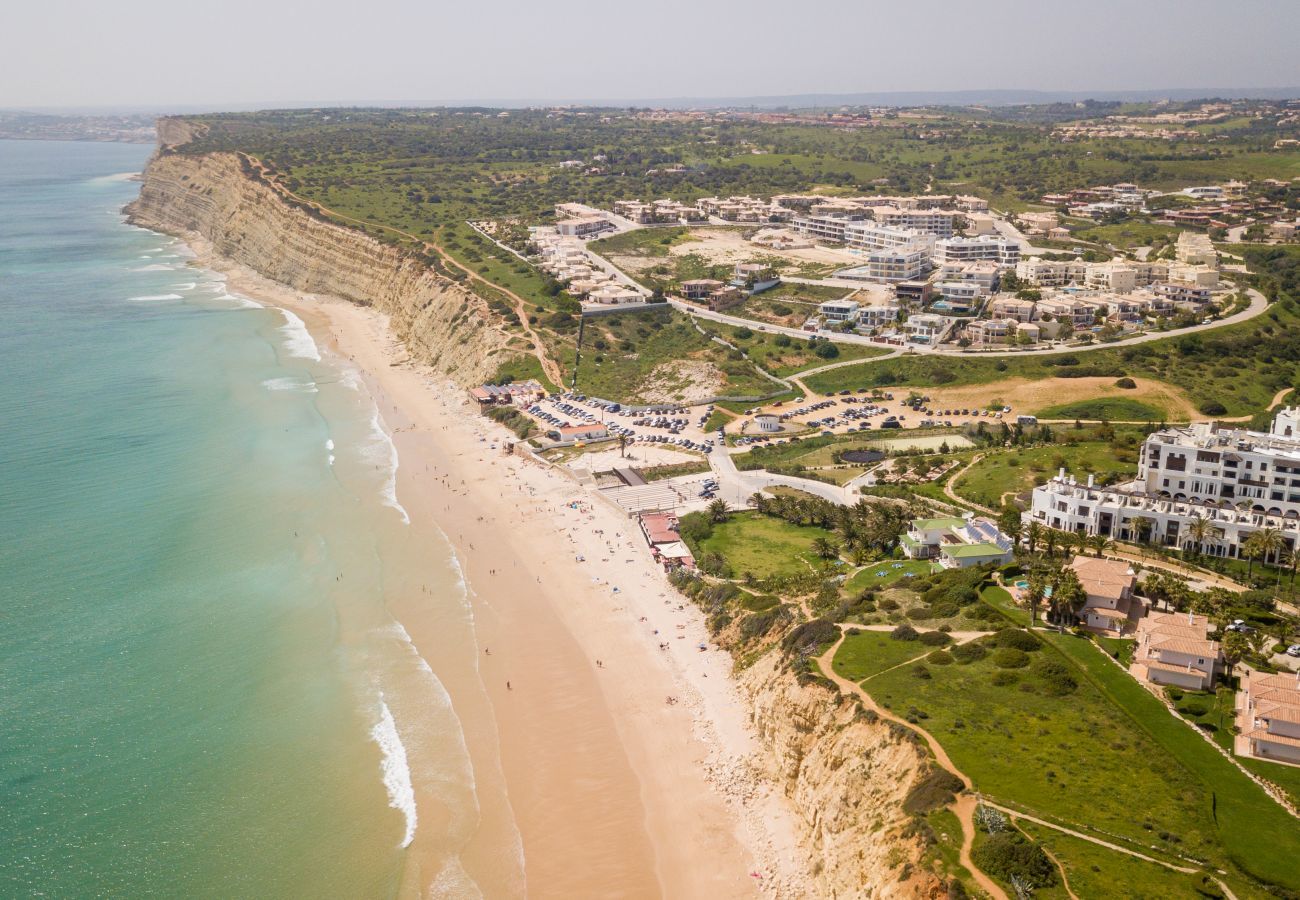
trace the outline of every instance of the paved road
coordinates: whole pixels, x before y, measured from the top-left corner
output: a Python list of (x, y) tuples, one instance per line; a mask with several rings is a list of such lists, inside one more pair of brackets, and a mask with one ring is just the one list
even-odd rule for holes
[(717, 477), (719, 485), (718, 496), (734, 508), (746, 507), (751, 496), (762, 489), (778, 486), (792, 487), (841, 505), (849, 505), (858, 498), (841, 486), (797, 477), (771, 473), (763, 470), (741, 471), (737, 469), (731, 456), (725, 452), (709, 453), (710, 466)]
[[(1019, 357), (1056, 354), (1066, 352), (1075, 354), (1135, 345), (1193, 333), (1202, 333), (1248, 320), (1264, 312), (1268, 304), (1267, 299), (1255, 289), (1246, 289), (1250, 302), (1242, 311), (1207, 325), (1196, 325), (1185, 328), (1144, 334), (1117, 341), (1076, 346), (1049, 345), (1031, 349), (982, 350), (941, 349), (922, 345), (909, 345), (905, 348), (891, 347), (861, 335), (829, 332), (819, 332), (816, 336), (825, 337), (836, 343), (862, 344), (895, 351), (919, 354), (962, 358)], [(669, 303), (675, 308), (695, 317), (772, 333), (783, 333), (802, 338), (811, 337), (812, 333), (792, 328), (763, 323), (710, 311), (679, 300), (669, 299)], [(814, 372), (849, 364), (842, 362), (802, 373), (800, 377), (806, 377)], [(871, 362), (876, 360), (862, 360), (856, 362)]]

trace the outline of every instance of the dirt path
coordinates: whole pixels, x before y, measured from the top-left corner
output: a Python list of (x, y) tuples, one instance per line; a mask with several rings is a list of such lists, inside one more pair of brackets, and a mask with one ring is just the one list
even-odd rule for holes
[(937, 763), (957, 776), (965, 784), (966, 791), (956, 798), (954, 809), (962, 828), (962, 843), (959, 854), (959, 860), (980, 887), (996, 900), (1008, 900), (1006, 892), (974, 864), (971, 855), (975, 832), (974, 815), (977, 803), (975, 796), (971, 792), (971, 780), (956, 767), (940, 743), (926, 730), (904, 720), (878, 705), (870, 695), (858, 684), (840, 676), (834, 671), (833, 660), (835, 654), (845, 639), (845, 633), (841, 627), (841, 636), (829, 650), (816, 660), (823, 674), (843, 690), (855, 695), (869, 708), (882, 718), (899, 724), (917, 733), (925, 740)]
[(544, 344), (528, 321), (528, 301), (512, 291), (482, 276), (456, 260), (440, 245), (393, 227), (354, 218), (337, 212), (319, 203), (300, 196), (286, 187), (275, 178), (273, 171), (258, 159), (248, 156), (249, 160), (257, 167), (267, 184), (272, 185), (274, 190), (300, 203), (310, 205), (330, 217), (363, 226), (375, 227), (414, 241), (423, 247), (436, 253), (448, 264), (463, 272), (467, 277), (503, 294), (512, 299), (522, 329), (532, 344), (532, 352), (549, 380), (558, 387), (563, 387), (563, 374), (558, 364), (547, 355)]
[(987, 507), (961, 497), (955, 493), (953, 486), (967, 471), (983, 459), (984, 454), (977, 454), (964, 466), (948, 477), (943, 486), (943, 494), (960, 505), (971, 507), (996, 515), (996, 511)]
[(985, 799), (984, 804), (1007, 814), (1012, 820), (1021, 819), (1051, 829), (1114, 851), (1128, 855), (1179, 872), (1189, 874), (1201, 871), (1200, 868), (1179, 866), (1102, 839), (1081, 831), (1030, 815)]

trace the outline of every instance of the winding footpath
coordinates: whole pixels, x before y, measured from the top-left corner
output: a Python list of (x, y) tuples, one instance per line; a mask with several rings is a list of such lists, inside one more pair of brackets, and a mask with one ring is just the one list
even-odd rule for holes
[(940, 743), (924, 728), (906, 721), (880, 706), (859, 684), (844, 678), (834, 671), (833, 659), (848, 633), (841, 627), (841, 637), (816, 661), (822, 673), (842, 690), (857, 696), (865, 706), (883, 719), (894, 722), (920, 735), (926, 742), (937, 763), (955, 775), (963, 782), (965, 789), (955, 800), (953, 807), (962, 829), (962, 842), (959, 852), (959, 861), (981, 888), (996, 900), (1008, 900), (1008, 896), (1002, 888), (974, 864), (971, 854), (975, 833), (974, 816), (978, 802), (972, 791), (972, 780), (956, 767)]

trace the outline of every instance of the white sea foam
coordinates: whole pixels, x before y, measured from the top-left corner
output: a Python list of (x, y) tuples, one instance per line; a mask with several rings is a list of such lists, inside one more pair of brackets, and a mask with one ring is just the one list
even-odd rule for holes
[(227, 293), (223, 293), (217, 299), (228, 301), (232, 303), (238, 308), (253, 308), (260, 309), (264, 308), (264, 305), (242, 295)]
[(183, 299), (180, 294), (170, 293), (165, 294), (149, 295), (142, 295), (129, 298), (128, 302), (155, 302), (177, 300)]
[(182, 282), (171, 286), (173, 290), (186, 291), (191, 291), (197, 288), (198, 284), (197, 282)]
[(315, 382), (305, 379), (291, 376), (285, 376), (265, 380), (261, 383), (270, 391), (290, 391), (298, 393), (313, 394), (319, 392)]
[(134, 268), (130, 271), (137, 272), (166, 271), (172, 271), (180, 268), (179, 266), (159, 263), (152, 263), (144, 266)]
[(417, 814), (414, 790), (406, 750), (399, 735), (394, 718), (381, 692), (379, 721), (372, 728), (371, 737), (381, 749), (382, 755), (381, 769), (384, 784), (389, 796), (389, 805), (403, 813), (405, 820), (405, 830), (401, 848), (409, 847), (414, 837), (417, 824)]
[(291, 356), (307, 359), (319, 362), (321, 358), (318, 349), (305, 324), (295, 313), (285, 309), (280, 309), (286, 318), (286, 324), (279, 329), (285, 340), (286, 348)]
[(398, 455), (394, 442), (383, 426), (377, 407), (371, 417), (371, 432), (368, 443), (362, 449), (362, 458), (377, 467), (386, 467), (387, 471), (384, 485), (381, 489), (384, 504), (397, 510), (401, 516), (404, 524), (410, 524), (409, 515), (397, 498), (396, 487), (396, 475), (399, 463)]
[(328, 454), (328, 465), (333, 466), (336, 458), (334, 454)]

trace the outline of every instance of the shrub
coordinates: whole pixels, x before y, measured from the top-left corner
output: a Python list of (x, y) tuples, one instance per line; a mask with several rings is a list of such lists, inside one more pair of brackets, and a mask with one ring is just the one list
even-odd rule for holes
[(1135, 389), (1137, 386), (1133, 378), (1124, 377), (1119, 379), (1115, 382), (1115, 386), (1122, 389)]
[(939, 631), (929, 631), (922, 633), (918, 636), (921, 643), (928, 646), (942, 647), (950, 643), (952, 639), (949, 634)]
[(906, 614), (909, 619), (920, 620), (930, 619), (935, 617), (932, 608), (924, 605), (909, 609)]
[(797, 625), (783, 641), (787, 654), (802, 653), (811, 653), (822, 647), (833, 643), (838, 639), (840, 632), (835, 624), (824, 619), (816, 619)]
[(963, 664), (969, 664), (980, 660), (987, 656), (987, 651), (982, 645), (975, 643), (958, 644), (950, 649), (951, 655), (959, 662)]
[(932, 678), (932, 675), (928, 669), (923, 665), (917, 665), (911, 669), (911, 674), (916, 677), (924, 680), (928, 680)]
[(1019, 676), (1015, 672), (1007, 670), (997, 670), (994, 674), (991, 680), (992, 685), (1001, 687), (1013, 685), (1019, 680)]
[(890, 637), (895, 640), (906, 641), (914, 641), (919, 639), (919, 633), (911, 625), (903, 624), (897, 627), (890, 633)]
[(1216, 401), (1207, 401), (1199, 406), (1199, 412), (1205, 415), (1212, 416), (1217, 416), (1226, 414), (1227, 410), (1225, 406), (1221, 403)]
[(1030, 660), (1028, 654), (1020, 650), (1008, 647), (996, 649), (992, 656), (992, 663), (1000, 669), (1018, 669), (1028, 667)]
[(1048, 887), (1056, 884), (1057, 876), (1055, 867), (1042, 849), (1019, 833), (1010, 831), (990, 835), (985, 842), (975, 847), (971, 855), (976, 865), (987, 873), (1009, 883), (1013, 877), (1036, 887)]
[(927, 656), (926, 660), (932, 664), (937, 665), (950, 665), (955, 662), (954, 658), (947, 650), (937, 650)]
[(896, 611), (899, 607), (898, 602), (892, 598), (887, 597), (878, 601), (878, 606), (881, 610), (890, 611)]
[(965, 784), (958, 776), (944, 769), (940, 768), (931, 771), (913, 786), (906, 796), (903, 805), (905, 812), (914, 815), (920, 815), (949, 805), (957, 793), (965, 789)]
[(1078, 684), (1074, 677), (1073, 673), (1067, 665), (1054, 659), (1040, 659), (1034, 668), (1034, 672), (1042, 681), (1044, 685), (1044, 691), (1050, 696), (1065, 696), (1077, 689)]
[(960, 609), (957, 603), (950, 601), (945, 601), (931, 607), (931, 615), (928, 617), (937, 619), (944, 618), (951, 618), (959, 614)]
[(993, 637), (992, 641), (995, 647), (1013, 649), (1028, 652), (1036, 651), (1041, 647), (1041, 643), (1037, 637), (1027, 631), (1009, 628), (999, 632)]
[(1190, 699), (1177, 708), (1181, 713), (1187, 716), (1194, 717), (1198, 717), (1206, 715), (1209, 711), (1208, 705), (1199, 699)]

